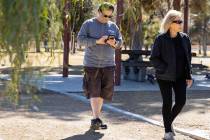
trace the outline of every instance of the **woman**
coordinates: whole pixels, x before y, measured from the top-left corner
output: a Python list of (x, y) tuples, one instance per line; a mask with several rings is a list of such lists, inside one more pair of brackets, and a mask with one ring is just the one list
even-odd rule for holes
[[(186, 34), (181, 32), (182, 30), (182, 13), (178, 11), (174, 10), (170, 10), (166, 15), (163, 20), (160, 29), (160, 34), (156, 38), (154, 44), (151, 55), (150, 60), (154, 67), (156, 71), (156, 76), (159, 87), (161, 92), (163, 103), (162, 108), (162, 112), (165, 131), (164, 139), (169, 140), (174, 140), (175, 133), (173, 129), (172, 124), (174, 120), (181, 111), (186, 101), (186, 90), (187, 86), (191, 87), (192, 83), (191, 70), (191, 43), (189, 38)], [(172, 108), (172, 88), (175, 95), (175, 103)]]

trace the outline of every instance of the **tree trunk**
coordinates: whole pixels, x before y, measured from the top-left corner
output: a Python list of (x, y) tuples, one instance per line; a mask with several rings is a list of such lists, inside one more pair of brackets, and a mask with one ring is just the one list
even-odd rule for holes
[(63, 77), (68, 77), (68, 73), (69, 57), (69, 42), (71, 41), (70, 38), (71, 38), (70, 33), (70, 29), (71, 31), (70, 26), (71, 28), (70, 23), (66, 17), (67, 13), (68, 14), (67, 12), (70, 8), (71, 5), (70, 4), (68, 1), (65, 1), (64, 14), (63, 12), (64, 16), (63, 23), (64, 28), (63, 35), (64, 46), (63, 57)]
[[(115, 52), (115, 60), (116, 64), (115, 77), (115, 85), (120, 85), (121, 69), (121, 49), (116, 49)], [(118, 0), (117, 3), (117, 17), (116, 21), (117, 19), (117, 24), (119, 27), (120, 29), (120, 24), (122, 19), (123, 7), (124, 0)]]
[(199, 52), (198, 52), (200, 56), (201, 54), (201, 39), (200, 37), (198, 42), (199, 42), (198, 46), (199, 44)]
[(203, 51), (203, 55), (206, 56), (207, 56), (207, 34), (208, 36), (207, 29), (207, 20), (208, 22), (207, 18), (204, 18), (203, 25), (203, 36), (202, 41)]
[(167, 12), (170, 8), (171, 10), (171, 1), (169, 0), (167, 0), (167, 8), (168, 6)]
[(133, 38), (133, 34), (135, 30), (136, 29), (132, 27), (135, 27), (134, 21), (131, 17), (129, 24), (130, 31), (129, 32), (130, 37), (131, 37), (129, 41), (129, 49), (132, 50), (132, 44)]
[(173, 3), (173, 9), (180, 11), (181, 8), (180, 3), (181, 5), (181, 0), (173, 0), (172, 5)]
[(139, 18), (138, 21), (138, 25), (136, 27), (138, 28), (132, 28), (135, 29), (131, 32), (134, 34), (132, 34), (131, 49), (134, 50), (141, 50), (143, 45), (143, 32), (142, 27), (143, 29), (142, 24), (142, 12), (140, 8)]
[(184, 0), (184, 31), (187, 35), (188, 33), (188, 24), (189, 10), (189, 0)]
[(36, 45), (35, 43), (36, 47), (36, 52), (39, 53), (40, 51), (40, 43), (38, 38), (36, 38)]
[(140, 21), (138, 25), (138, 27), (136, 31), (134, 31), (132, 38), (132, 44), (131, 47), (132, 45), (132, 50), (141, 50), (142, 48), (142, 43), (143, 45), (142, 38), (142, 22)]

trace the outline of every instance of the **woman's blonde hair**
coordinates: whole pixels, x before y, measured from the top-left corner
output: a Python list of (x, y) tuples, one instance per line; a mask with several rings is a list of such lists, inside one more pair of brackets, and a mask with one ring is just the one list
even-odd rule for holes
[(169, 28), (171, 23), (178, 17), (182, 17), (182, 13), (180, 11), (174, 10), (169, 10), (162, 21), (159, 32), (162, 33), (166, 33), (167, 32)]

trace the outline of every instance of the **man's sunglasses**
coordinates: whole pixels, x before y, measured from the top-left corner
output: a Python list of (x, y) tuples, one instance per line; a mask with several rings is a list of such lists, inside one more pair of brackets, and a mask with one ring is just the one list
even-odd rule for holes
[(110, 15), (110, 16), (104, 14), (102, 15), (106, 18), (112, 18), (114, 16)]
[(172, 23), (181, 24), (184, 22), (181, 20), (175, 20), (177, 21), (173, 21)]

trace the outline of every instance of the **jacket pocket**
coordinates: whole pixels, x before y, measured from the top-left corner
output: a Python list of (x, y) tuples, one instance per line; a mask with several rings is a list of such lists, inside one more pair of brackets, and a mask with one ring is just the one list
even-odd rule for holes
[(162, 74), (166, 73), (167, 67), (169, 67), (165, 64), (161, 64), (161, 66), (157, 68), (156, 69), (156, 73), (158, 74)]
[(157, 69), (156, 72), (156, 74), (163, 74), (167, 71), (165, 70), (163, 70)]

